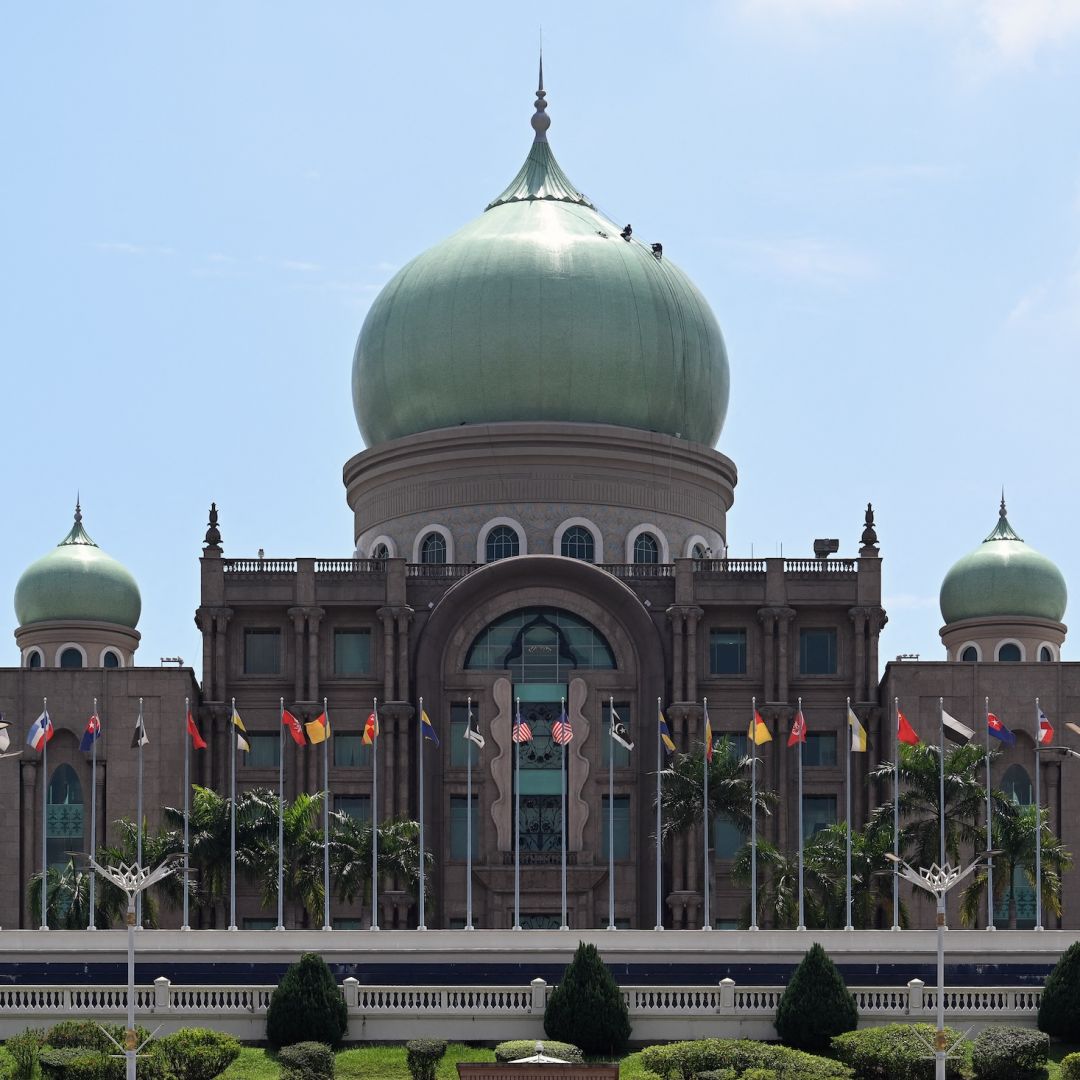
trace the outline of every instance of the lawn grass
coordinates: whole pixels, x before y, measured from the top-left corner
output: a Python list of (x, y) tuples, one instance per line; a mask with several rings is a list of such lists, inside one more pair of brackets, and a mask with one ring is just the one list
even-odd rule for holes
[[(404, 1047), (399, 1045), (374, 1045), (339, 1051), (335, 1060), (336, 1080), (410, 1080)], [(280, 1069), (272, 1052), (262, 1048), (244, 1047), (240, 1056), (222, 1075), (222, 1080), (279, 1080)], [(456, 1062), (461, 1061), (491, 1062), (495, 1060), (493, 1049), (472, 1047), (461, 1043), (450, 1043), (438, 1066), (437, 1080), (457, 1080)]]

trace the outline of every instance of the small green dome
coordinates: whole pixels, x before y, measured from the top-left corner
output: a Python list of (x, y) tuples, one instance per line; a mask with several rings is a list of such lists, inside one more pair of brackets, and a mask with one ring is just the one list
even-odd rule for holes
[(967, 619), (1017, 616), (1038, 618), (1061, 622), (1066, 608), (1067, 588), (1063, 575), (1052, 561), (1023, 542), (1009, 524), (1003, 498), (998, 523), (989, 536), (973, 551), (959, 560), (946, 574), (940, 590), (940, 610), (945, 623), (950, 624)]
[(372, 446), (417, 432), (460, 425), (504, 421), (562, 421), (603, 423), (661, 432), (712, 447), (720, 435), (729, 399), (729, 368), (721, 330), (704, 297), (674, 262), (602, 215), (576, 190), (557, 163), (546, 140), (547, 119), (541, 79), (533, 122), (536, 137), (527, 160), (507, 189), (476, 219), (402, 268), (374, 300), (359, 336), (351, 374), (354, 409), (365, 444)]
[(98, 621), (115, 623), (135, 629), (141, 613), (141, 597), (136, 581), (123, 565), (97, 547), (83, 528), (81, 510), (77, 504), (73, 528), (57, 547), (27, 568), (18, 581), (15, 592), (15, 613), (20, 626), (50, 620)]

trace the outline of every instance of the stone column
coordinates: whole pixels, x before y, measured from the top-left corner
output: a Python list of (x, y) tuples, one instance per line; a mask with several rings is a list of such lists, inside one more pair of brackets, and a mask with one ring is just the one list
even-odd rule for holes
[(376, 613), (381, 620), (383, 640), (383, 676), (384, 680), (382, 697), (384, 702), (394, 700), (394, 676), (395, 672), (394, 657), (394, 621), (392, 608), (387, 607), (380, 607)]
[(410, 701), (411, 693), (409, 674), (409, 624), (414, 613), (412, 607), (402, 606), (396, 609), (397, 636), (398, 688), (398, 699), (404, 701)]
[(889, 619), (883, 608), (874, 607), (869, 610), (868, 620), (869, 624), (869, 635), (867, 664), (868, 672), (868, 684), (872, 693), (876, 689), (879, 671), (879, 645), (880, 633)]
[(200, 607), (195, 613), (195, 622), (202, 635), (202, 667), (204, 678), (204, 688), (208, 698), (214, 699), (214, 661), (213, 641), (214, 619), (212, 613), (206, 608)]
[(231, 608), (221, 608), (214, 611), (215, 634), (215, 676), (214, 680), (215, 700), (224, 701), (228, 695), (226, 646), (227, 640), (227, 625), (233, 613)]
[(775, 609), (775, 616), (777, 620), (778, 676), (777, 701), (787, 703), (789, 696), (790, 670), (789, 649), (791, 630), (791, 624), (796, 615), (796, 610), (787, 607)]
[(321, 620), (325, 613), (324, 609), (317, 607), (305, 609), (308, 629), (308, 700), (319, 701), (319, 651), (320, 641), (319, 628)]
[(849, 613), (854, 629), (854, 659), (853, 682), (853, 696), (856, 701), (867, 701), (866, 687), (867, 683), (865, 631), (868, 611), (865, 607), (857, 606), (850, 609)]
[(757, 614), (763, 629), (763, 647), (762, 651), (763, 663), (763, 697), (765, 701), (774, 700), (775, 682), (774, 631), (776, 616), (776, 608), (765, 607), (758, 610)]
[[(33, 874), (40, 872), (40, 857), (41, 845), (36, 826), (41, 818), (41, 791), (37, 784), (42, 771), (40, 759), (24, 759), (20, 764), (21, 800), (22, 808), (21, 881), (28, 882)], [(27, 889), (22, 889), (21, 903), (22, 917), (19, 924), (21, 928), (30, 929), (36, 925), (36, 917), (30, 909)]]
[(672, 633), (672, 701), (684, 701), (683, 658), (684, 613), (681, 607), (673, 605), (668, 608), (666, 613), (671, 623)]
[(686, 610), (687, 643), (686, 648), (686, 701), (696, 701), (698, 696), (697, 682), (698, 668), (697, 626), (704, 613), (702, 608), (693, 607)]
[(294, 688), (294, 701), (300, 701), (307, 700), (305, 696), (304, 671), (304, 630), (305, 620), (304, 609), (299, 607), (292, 607), (287, 610), (287, 614), (292, 618), (294, 629), (294, 667), (295, 671)]

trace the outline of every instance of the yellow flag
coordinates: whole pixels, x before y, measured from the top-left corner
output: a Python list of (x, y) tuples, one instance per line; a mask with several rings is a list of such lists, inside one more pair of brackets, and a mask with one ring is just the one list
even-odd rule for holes
[(305, 729), (311, 744), (316, 744), (321, 743), (330, 737), (330, 727), (325, 711), (313, 720), (305, 724)]
[(241, 733), (239, 729), (236, 730), (237, 749), (243, 752), (248, 752), (250, 749), (250, 745)]
[(766, 724), (760, 713), (755, 710), (753, 719), (751, 721), (748, 730), (748, 740), (756, 745), (760, 745), (772, 741), (772, 737)]
[(849, 705), (848, 708), (848, 721), (851, 732), (851, 752), (867, 752), (867, 732)]
[(232, 722), (235, 728), (241, 731), (246, 731), (246, 728), (238, 712), (234, 706), (232, 714)]

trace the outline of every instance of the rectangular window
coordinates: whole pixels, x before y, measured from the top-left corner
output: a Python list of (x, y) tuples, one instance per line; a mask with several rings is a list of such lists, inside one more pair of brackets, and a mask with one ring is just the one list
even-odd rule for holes
[(371, 821), (371, 800), (369, 795), (339, 795), (334, 797), (334, 811), (340, 813), (359, 822), (366, 823)]
[(280, 674), (281, 669), (281, 634), (279, 629), (266, 629), (246, 628), (244, 634), (244, 673), (260, 675)]
[[(480, 748), (474, 743), (465, 739), (464, 735), (467, 727), (468, 702), (451, 703), (450, 712), (450, 765), (464, 767), (468, 764), (468, 757), (471, 755), (474, 772), (480, 760)], [(477, 704), (473, 702), (472, 709), (475, 726), (480, 723), (480, 714)], [(486, 739), (490, 736), (480, 728)]]
[(362, 735), (354, 732), (346, 733), (335, 732), (331, 740), (333, 747), (333, 762), (336, 767), (367, 767), (371, 765), (372, 747), (363, 744)]
[(334, 671), (336, 675), (356, 676), (371, 674), (371, 630), (349, 630), (341, 629), (334, 631)]
[[(470, 823), (466, 815), (468, 801), (465, 796), (450, 796), (450, 846), (449, 859), (456, 861), (466, 861), (468, 852), (468, 830)], [(472, 795), (471, 820), (473, 858), (476, 859), (478, 847), (477, 824), (478, 796)]]
[(803, 832), (804, 840), (812, 838), (819, 831), (837, 822), (837, 797), (833, 795), (806, 795), (803, 799)]
[[(613, 821), (614, 841), (614, 857), (616, 861), (624, 861), (630, 859), (630, 796), (617, 794), (614, 798), (614, 817)], [(609, 807), (609, 797), (606, 793), (602, 798), (601, 826), (602, 830), (601, 845), (601, 855), (605, 860), (609, 858), (609, 841), (611, 822)]]
[(747, 757), (749, 753), (749, 739), (746, 732), (734, 732), (718, 731), (714, 730), (714, 750), (719, 750), (722, 740), (726, 740), (729, 745), (734, 756), (737, 761)]
[(712, 840), (716, 858), (721, 859), (732, 859), (744, 845), (747, 839), (736, 825), (725, 815), (720, 814), (714, 819)]
[(714, 920), (714, 927), (718, 930), (739, 930), (741, 927), (738, 919), (716, 917)]
[(835, 733), (815, 733), (809, 732), (806, 737), (806, 741), (803, 747), (803, 762), (804, 766), (820, 767), (825, 766), (837, 766), (837, 737)]
[(358, 930), (365, 929), (366, 925), (363, 920), (356, 918), (339, 918), (334, 918), (332, 924), (335, 930)]
[(737, 630), (714, 629), (710, 631), (709, 652), (710, 673), (714, 675), (737, 675), (746, 673), (746, 630)]
[(280, 763), (280, 736), (276, 733), (267, 733), (247, 732), (245, 737), (250, 747), (249, 751), (239, 755), (246, 767), (277, 768)]
[[(614, 764), (616, 768), (628, 767), (630, 763), (630, 752), (623, 746), (615, 742), (610, 736), (611, 719), (610, 712), (610, 701), (604, 700), (602, 707), (602, 728), (601, 737), (602, 741), (601, 760), (602, 766), (606, 769), (611, 761), (612, 752), (614, 752)], [(616, 701), (615, 710), (619, 720), (628, 731), (633, 735), (631, 708), (629, 703)]]
[(835, 628), (822, 628), (800, 630), (800, 673), (806, 675), (832, 675), (837, 673), (837, 632)]

